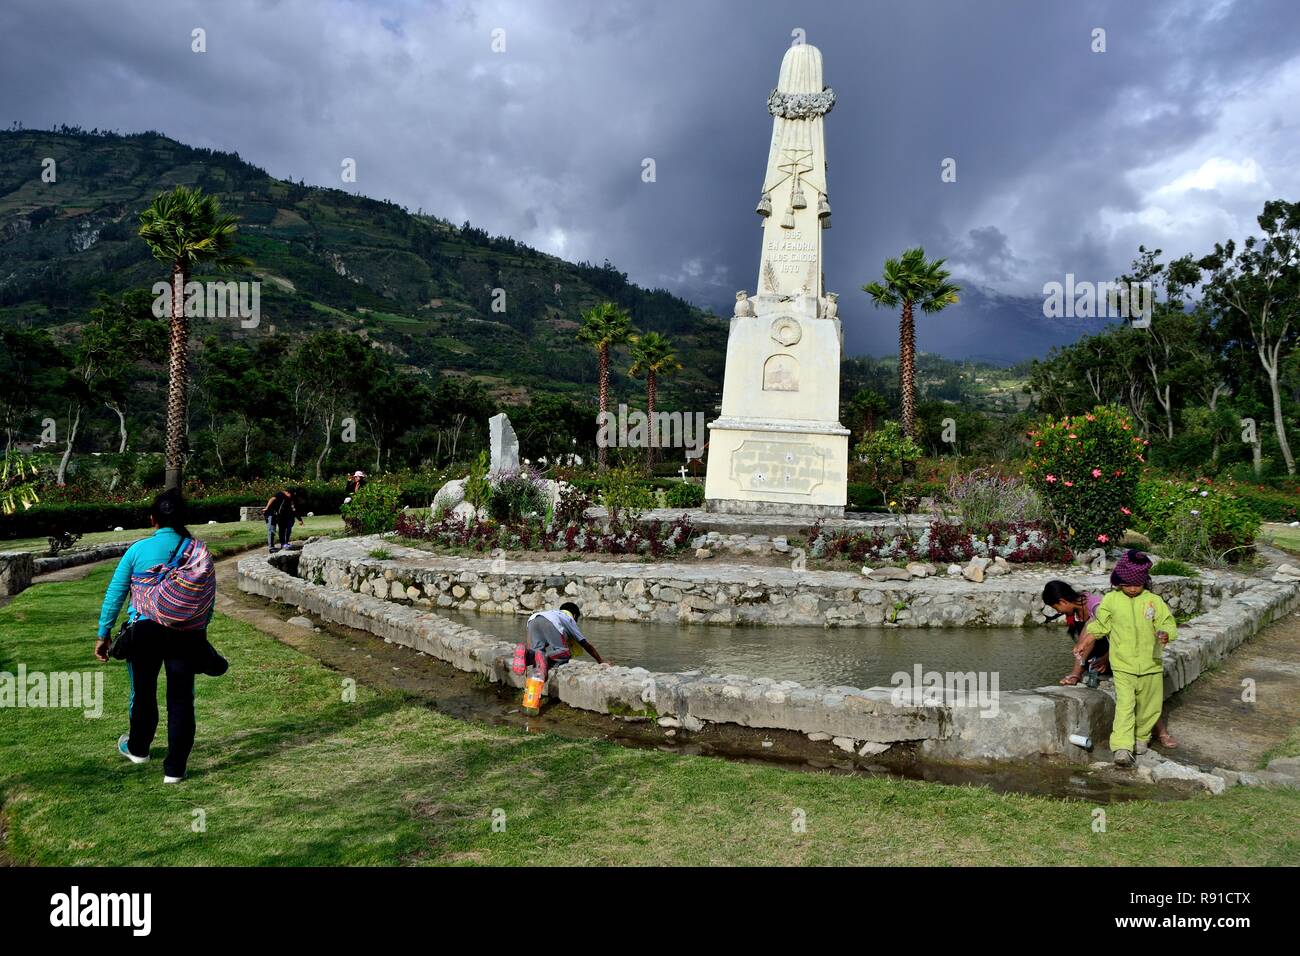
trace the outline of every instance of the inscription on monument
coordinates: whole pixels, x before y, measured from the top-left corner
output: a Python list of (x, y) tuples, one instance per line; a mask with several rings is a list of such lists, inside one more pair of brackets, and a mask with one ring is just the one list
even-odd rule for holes
[(796, 441), (776, 441), (747, 439), (733, 452), (731, 461), (733, 478), (746, 490), (795, 496), (809, 495), (826, 480), (826, 450), (817, 448), (808, 443)]

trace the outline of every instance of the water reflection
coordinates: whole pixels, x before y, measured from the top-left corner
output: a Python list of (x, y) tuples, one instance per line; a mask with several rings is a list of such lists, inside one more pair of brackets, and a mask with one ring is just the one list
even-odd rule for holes
[[(870, 687), (890, 685), (891, 675), (901, 670), (910, 673), (918, 662), (926, 671), (997, 671), (1001, 691), (1054, 684), (1071, 668), (1070, 647), (1063, 628), (969, 628), (953, 629), (893, 628), (737, 627), (586, 620), (582, 621), (583, 630), (603, 656), (623, 665), (664, 672), (698, 670), (706, 674), (739, 674), (797, 681), (806, 685)], [(503, 640), (523, 640), (525, 617), (440, 611), (447, 616)]]

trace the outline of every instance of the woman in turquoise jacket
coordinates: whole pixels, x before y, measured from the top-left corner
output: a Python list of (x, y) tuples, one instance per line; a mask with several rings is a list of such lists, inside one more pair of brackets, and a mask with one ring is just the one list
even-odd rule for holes
[(168, 563), (191, 536), (185, 525), (185, 502), (179, 491), (169, 489), (155, 498), (149, 511), (154, 534), (133, 544), (122, 557), (106, 590), (100, 613), (95, 650), (96, 658), (107, 663), (115, 623), (126, 603), (128, 621), (133, 622), (133, 633), (126, 665), (131, 684), (130, 731), (118, 739), (118, 752), (135, 764), (147, 763), (159, 719), (157, 692), (158, 673), (165, 667), (167, 678), (168, 751), (164, 760), (164, 783), (179, 783), (184, 777), (195, 734), (194, 681), (195, 673), (221, 674), (227, 665), (206, 640), (206, 628), (187, 631), (176, 630), (142, 618), (129, 603), (131, 576)]

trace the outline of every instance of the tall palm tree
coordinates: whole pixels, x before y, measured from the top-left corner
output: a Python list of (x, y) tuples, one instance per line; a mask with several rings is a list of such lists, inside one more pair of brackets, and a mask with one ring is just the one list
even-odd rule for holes
[[(647, 385), (646, 409), (650, 436), (656, 435), (655, 417), (658, 378), (672, 375), (683, 367), (676, 357), (674, 343), (667, 337), (655, 331), (631, 336), (631, 353), (633, 361), (628, 374), (634, 377), (646, 376)], [(646, 466), (647, 473), (651, 470), (654, 458), (654, 441), (647, 445)]]
[(877, 307), (897, 308), (901, 304), (899, 363), (901, 422), (904, 435), (915, 438), (915, 339), (914, 306), (919, 305), (923, 312), (936, 313), (958, 301), (959, 286), (948, 281), (951, 274), (942, 268), (945, 259), (927, 261), (923, 249), (919, 246), (905, 251), (900, 258), (886, 260), (882, 280), (863, 286), (863, 291), (867, 293)]
[(171, 282), (169, 329), (169, 375), (166, 430), (166, 489), (180, 488), (181, 480), (187, 396), (189, 319), (184, 309), (184, 288), (188, 279), (200, 264), (221, 271), (249, 266), (248, 260), (234, 252), (237, 217), (223, 213), (217, 197), (203, 194), (202, 189), (178, 186), (170, 192), (160, 193), (140, 215), (139, 234), (149, 246), (154, 258), (170, 266)]
[[(608, 408), (610, 350), (612, 346), (625, 343), (636, 333), (628, 313), (612, 303), (605, 302), (583, 313), (583, 324), (576, 336), (578, 340), (592, 346), (597, 352), (599, 359), (599, 409), (603, 420)], [(603, 469), (606, 464), (606, 449), (602, 443), (598, 449), (599, 466)]]

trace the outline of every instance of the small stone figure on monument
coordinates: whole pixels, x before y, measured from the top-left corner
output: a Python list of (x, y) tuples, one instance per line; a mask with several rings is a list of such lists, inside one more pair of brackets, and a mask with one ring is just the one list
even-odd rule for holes
[(753, 317), (755, 314), (754, 306), (746, 291), (742, 290), (736, 293), (736, 305), (733, 313), (735, 317)]

